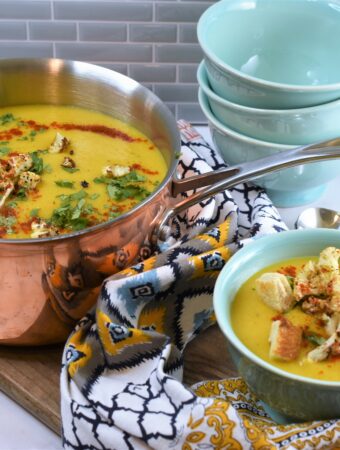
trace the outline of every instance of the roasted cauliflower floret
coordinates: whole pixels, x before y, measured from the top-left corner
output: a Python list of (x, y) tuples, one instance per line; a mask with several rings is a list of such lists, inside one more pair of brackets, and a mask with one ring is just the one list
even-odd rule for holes
[(70, 142), (69, 140), (58, 132), (57, 131), (55, 138), (53, 142), (50, 146), (49, 149), (49, 153), (59, 153), (66, 149)]
[(334, 355), (336, 356), (340, 355), (340, 327), (322, 344), (310, 351), (307, 356), (308, 361), (313, 362), (323, 361), (328, 358), (329, 355)]
[(265, 273), (258, 278), (255, 282), (256, 290), (263, 302), (276, 311), (281, 312), (286, 312), (294, 306), (295, 302), (292, 289), (286, 276), (282, 274), (274, 272), (276, 273)]
[(69, 168), (75, 168), (76, 166), (76, 165), (75, 161), (71, 158), (67, 156), (65, 156), (63, 162), (61, 164), (62, 167)]
[(32, 231), (31, 236), (33, 238), (41, 238), (50, 237), (58, 235), (58, 231), (57, 230), (53, 225), (49, 224), (48, 224), (43, 220), (39, 219), (32, 222), (31, 227)]
[(318, 272), (317, 268), (316, 263), (312, 261), (309, 261), (301, 267), (297, 272), (294, 282), (294, 294), (297, 300), (300, 300), (304, 297), (308, 295), (318, 295), (320, 291), (320, 286), (318, 276)]
[(129, 172), (130, 174), (130, 166), (114, 165), (112, 166), (108, 166), (104, 167), (102, 171), (103, 175), (107, 176), (108, 177), (118, 178), (127, 175)]
[(32, 167), (33, 163), (32, 157), (28, 154), (20, 154), (11, 157), (8, 159), (8, 163), (10, 167), (10, 169), (9, 173), (12, 177), (16, 177), (20, 175), (20, 173), (27, 171)]
[[(14, 189), (14, 184), (10, 182), (7, 181), (7, 183), (3, 190), (5, 191), (2, 196), (0, 202), (0, 210), (2, 207), (5, 203), (7, 199), (10, 195)], [(0, 188), (1, 190), (1, 186)]]
[(320, 254), (318, 263), (319, 267), (325, 270), (330, 271), (334, 271), (338, 272), (339, 271), (339, 267), (340, 249), (338, 249), (334, 247), (327, 247), (327, 248), (323, 250)]
[(270, 358), (277, 359), (285, 361), (290, 361), (294, 360), (298, 357), (300, 350), (302, 342), (302, 328), (295, 326), (286, 318), (282, 317), (280, 319), (273, 321), (272, 325), (269, 339), (270, 343), (270, 352), (269, 354)]
[(27, 171), (25, 171), (20, 174), (18, 182), (18, 186), (22, 187), (28, 190), (32, 190), (36, 188), (39, 183), (41, 179), (41, 177), (37, 174), (33, 172)]

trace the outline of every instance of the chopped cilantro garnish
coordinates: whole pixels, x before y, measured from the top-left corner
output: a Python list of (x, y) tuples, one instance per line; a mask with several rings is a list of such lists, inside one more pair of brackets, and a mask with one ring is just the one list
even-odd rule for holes
[(118, 201), (123, 200), (129, 198), (135, 198), (141, 200), (147, 197), (151, 193), (141, 184), (147, 181), (146, 176), (141, 175), (134, 171), (133, 171), (121, 177), (116, 177), (112, 178), (103, 176), (102, 177), (98, 177), (93, 180), (96, 183), (102, 183), (107, 185), (107, 191), (110, 199)]
[(100, 194), (96, 193), (92, 194), (88, 197), (92, 200), (95, 200), (100, 197)]
[(12, 113), (7, 113), (1, 116), (0, 117), (0, 125), (4, 125), (13, 121), (16, 120)]
[(304, 333), (304, 338), (313, 344), (318, 346), (323, 344), (326, 340), (324, 337), (315, 333)]
[(36, 209), (32, 209), (30, 212), (30, 217), (37, 217), (39, 213), (40, 208), (34, 208)]
[(65, 180), (58, 180), (54, 182), (56, 183), (55, 184), (60, 187), (67, 188), (74, 188), (74, 183), (73, 181)]
[(4, 156), (8, 154), (10, 152), (10, 148), (1, 144), (0, 145), (0, 156)]
[(26, 200), (27, 198), (27, 193), (25, 189), (24, 188), (20, 188), (20, 189), (16, 191), (15, 196), (18, 199), (22, 200)]
[(44, 167), (43, 163), (43, 159), (39, 156), (37, 151), (30, 153), (30, 155), (32, 158), (33, 165), (32, 166), (30, 170), (35, 173), (37, 174), (41, 174), (43, 171)]
[(48, 174), (53, 172), (52, 166), (49, 164), (45, 165), (44, 166), (43, 171), (47, 173), (48, 173)]
[(64, 170), (69, 173), (73, 173), (79, 171), (79, 168), (73, 167), (67, 167), (61, 166), (63, 170)]
[(50, 220), (52, 224), (62, 229), (80, 230), (87, 227), (89, 223), (88, 215), (93, 213), (93, 206), (86, 202), (87, 193), (82, 190), (70, 195), (60, 195), (61, 204), (59, 208), (56, 208), (53, 212)]
[(6, 233), (9, 234), (13, 233), (13, 228), (12, 230), (13, 225), (17, 222), (17, 219), (15, 217), (11, 216), (5, 217), (1, 215), (0, 216), (0, 226), (6, 228)]

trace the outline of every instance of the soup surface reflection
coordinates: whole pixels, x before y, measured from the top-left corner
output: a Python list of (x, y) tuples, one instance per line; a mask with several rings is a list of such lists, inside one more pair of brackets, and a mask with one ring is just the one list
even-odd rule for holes
[(94, 111), (68, 106), (28, 105), (0, 109), (0, 238), (41, 238), (75, 231), (95, 225), (116, 217), (126, 212), (152, 193), (167, 173), (167, 165), (161, 153), (147, 137), (132, 127), (107, 115)]

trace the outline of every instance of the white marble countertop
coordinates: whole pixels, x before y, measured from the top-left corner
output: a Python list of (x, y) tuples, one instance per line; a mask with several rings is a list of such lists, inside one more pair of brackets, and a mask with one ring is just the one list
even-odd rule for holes
[[(53, 432), (18, 405), (2, 393), (0, 391), (0, 450), (61, 450), (62, 448), (60, 437)], [(331, 182), (328, 186), (327, 190), (323, 196), (309, 206), (320, 206), (328, 208), (332, 208), (340, 211), (340, 200), (339, 196), (340, 186), (340, 177)], [(307, 206), (292, 208), (279, 208), (282, 217), (290, 229), (294, 227), (295, 220), (300, 212), (307, 207)], [(197, 130), (210, 142), (210, 135), (207, 127), (200, 126), (196, 126)]]

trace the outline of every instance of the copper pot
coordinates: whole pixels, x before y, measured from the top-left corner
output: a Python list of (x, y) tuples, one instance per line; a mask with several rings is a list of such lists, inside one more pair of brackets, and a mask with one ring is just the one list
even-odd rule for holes
[[(129, 212), (114, 220), (77, 232), (52, 238), (38, 239), (0, 239), (0, 343), (15, 345), (38, 345), (64, 341), (77, 320), (81, 318), (95, 302), (102, 282), (107, 276), (125, 268), (136, 260), (139, 255), (149, 251), (144, 245), (146, 237), (156, 240), (166, 233), (166, 225), (170, 218), (187, 207), (228, 187), (268, 172), (303, 163), (340, 156), (339, 140), (330, 141), (322, 145), (299, 148), (263, 159), (185, 180), (178, 180), (175, 174), (177, 162), (176, 155), (180, 150), (180, 138), (176, 123), (166, 106), (151, 92), (129, 78), (107, 69), (90, 64), (52, 59), (42, 60), (15, 59), (0, 61), (0, 106), (31, 104), (75, 105), (109, 114), (132, 125), (149, 137), (162, 152), (169, 168), (166, 177), (153, 194)], [(178, 193), (204, 186), (208, 187), (173, 206), (173, 199)]]

